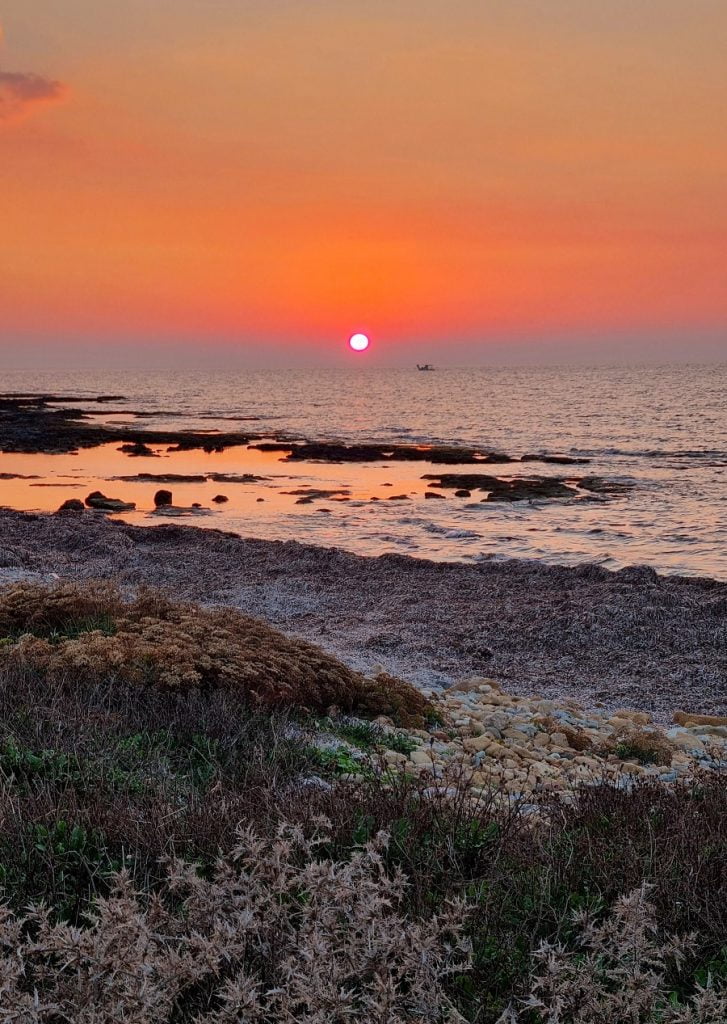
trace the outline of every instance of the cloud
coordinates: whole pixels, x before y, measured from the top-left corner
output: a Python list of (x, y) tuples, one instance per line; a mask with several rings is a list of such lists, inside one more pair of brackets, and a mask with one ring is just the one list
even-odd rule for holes
[(21, 118), (30, 113), (39, 106), (60, 102), (67, 96), (68, 88), (63, 82), (51, 80), (39, 75), (31, 73), (0, 71), (0, 123)]

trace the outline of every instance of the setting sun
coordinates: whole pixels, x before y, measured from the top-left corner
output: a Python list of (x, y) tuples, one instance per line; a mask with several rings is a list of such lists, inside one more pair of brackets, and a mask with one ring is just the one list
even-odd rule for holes
[(369, 338), (364, 333), (355, 333), (349, 340), (349, 345), (352, 350), (356, 352), (362, 352), (367, 350), (370, 344)]

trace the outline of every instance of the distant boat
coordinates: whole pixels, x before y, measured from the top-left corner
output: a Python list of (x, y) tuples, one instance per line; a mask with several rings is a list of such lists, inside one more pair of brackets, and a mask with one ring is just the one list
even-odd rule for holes
[(426, 363), (424, 364), (417, 364), (417, 370), (422, 371), (433, 371), (436, 369), (432, 364)]

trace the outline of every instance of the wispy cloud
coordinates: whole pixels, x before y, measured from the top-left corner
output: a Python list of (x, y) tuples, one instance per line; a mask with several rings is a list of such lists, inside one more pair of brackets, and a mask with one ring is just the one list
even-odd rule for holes
[[(64, 83), (30, 72), (12, 72), (0, 70), (0, 123), (23, 118), (40, 106), (60, 102), (67, 96), (68, 88)], [(0, 45), (3, 41), (3, 27), (0, 22)]]
[(18, 119), (28, 115), (39, 106), (60, 102), (64, 99), (68, 92), (68, 87), (63, 83), (33, 73), (0, 71), (0, 123)]

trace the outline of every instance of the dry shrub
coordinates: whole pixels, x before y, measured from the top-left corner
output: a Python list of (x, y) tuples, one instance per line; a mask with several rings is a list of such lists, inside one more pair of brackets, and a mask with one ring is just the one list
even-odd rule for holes
[(574, 915), (574, 923), (580, 932), (580, 949), (568, 949), (561, 943), (542, 942), (535, 952), (531, 980), (531, 990), (521, 1014), (511, 1007), (500, 1019), (500, 1024), (517, 1024), (519, 1020), (536, 1021), (540, 1024), (602, 1024), (607, 1021), (640, 1024), (723, 1024), (727, 1018), (727, 990), (697, 986), (694, 994), (684, 1001), (673, 998), (670, 976), (679, 971), (695, 945), (692, 936), (659, 938), (655, 908), (647, 898), (648, 887), (644, 885), (616, 901), (609, 916), (601, 922), (593, 921), (585, 911)]
[(119, 614), (123, 605), (118, 590), (111, 583), (100, 582), (81, 586), (74, 584), (63, 584), (51, 587), (28, 583), (21, 583), (3, 587), (0, 591), (0, 637), (28, 632), (40, 636), (48, 636), (57, 631), (63, 632)]
[(381, 834), (345, 862), (320, 857), (320, 847), (328, 842), (323, 821), (317, 831), (307, 837), (301, 829), (283, 825), (272, 842), (260, 839), (249, 829), (240, 830), (237, 848), (218, 862), (211, 878), (202, 878), (188, 863), (171, 861), (162, 893), (150, 899), (135, 890), (127, 874), (118, 875), (111, 896), (99, 900), (85, 928), (53, 924), (45, 910), (35, 910), (23, 919), (6, 910), (0, 916), (0, 1020), (47, 1024), (72, 1020), (76, 1024), (179, 1024), (238, 1024), (241, 1020), (266, 1024), (303, 1021), (318, 1024), (453, 1022), (462, 1019), (453, 1009), (442, 985), (447, 974), (468, 970), (469, 950), (462, 936), (463, 910), (453, 903), (428, 920), (412, 921), (402, 910), (406, 881), (402, 873), (386, 874), (381, 856), (388, 838)]
[(657, 729), (649, 730), (634, 725), (620, 729), (613, 734), (609, 739), (598, 751), (602, 754), (615, 754), (623, 760), (634, 760), (643, 764), (671, 765), (674, 750), (670, 743), (663, 733)]
[(267, 708), (295, 706), (316, 713), (325, 713), (331, 705), (348, 712), (388, 715), (404, 726), (423, 725), (432, 705), (412, 686), (388, 676), (369, 680), (312, 644), (290, 637), (234, 609), (204, 609), (194, 605), (174, 603), (155, 593), (143, 592), (134, 600), (125, 603), (116, 589), (108, 584), (85, 585), (65, 584), (52, 588), (24, 583), (0, 591), (0, 627), (15, 640), (0, 648), (7, 662), (43, 672), (49, 678), (74, 677), (93, 682), (112, 677), (125, 684), (157, 686), (182, 691), (192, 687), (232, 689), (244, 695), (251, 703)]

